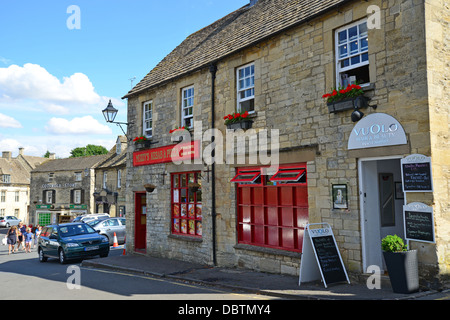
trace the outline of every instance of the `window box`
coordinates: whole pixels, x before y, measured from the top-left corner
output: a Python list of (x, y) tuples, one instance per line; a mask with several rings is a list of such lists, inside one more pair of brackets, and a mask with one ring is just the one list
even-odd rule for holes
[(334, 113), (347, 110), (352, 110), (356, 108), (358, 109), (362, 108), (366, 108), (368, 105), (368, 98), (363, 96), (359, 96), (357, 97), (344, 99), (339, 101), (328, 103), (327, 104), (329, 112), (330, 113)]
[(241, 129), (246, 130), (252, 128), (252, 125), (253, 121), (251, 120), (245, 120), (247, 121), (243, 121), (227, 124), (226, 127), (227, 125), (227, 129), (235, 130), (237, 129)]
[(141, 150), (150, 148), (152, 143), (151, 144), (151, 140), (140, 140), (135, 142), (135, 150)]

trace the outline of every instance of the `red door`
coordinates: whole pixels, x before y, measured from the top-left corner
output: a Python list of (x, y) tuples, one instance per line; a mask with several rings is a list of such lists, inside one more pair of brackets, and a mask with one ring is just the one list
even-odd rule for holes
[(146, 251), (146, 192), (136, 192), (135, 195), (135, 251)]

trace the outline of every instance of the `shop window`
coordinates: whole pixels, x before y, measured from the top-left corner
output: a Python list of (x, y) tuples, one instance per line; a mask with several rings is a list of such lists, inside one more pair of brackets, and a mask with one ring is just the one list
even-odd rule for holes
[(202, 194), (200, 172), (184, 172), (171, 174), (171, 196), (172, 218), (172, 234), (194, 237), (200, 238), (202, 235)]
[(272, 176), (269, 180), (270, 182), (281, 183), (299, 183), (306, 182), (306, 169), (297, 167), (293, 167), (291, 168), (279, 168), (275, 175)]
[(347, 87), (348, 84), (356, 83), (362, 85), (366, 85), (370, 84), (369, 73), (368, 34), (367, 25), (367, 21), (363, 20), (351, 24), (337, 30), (335, 34), (336, 53), (337, 87)]
[(241, 169), (243, 170), (239, 170), (235, 177), (231, 180), (231, 182), (245, 184), (256, 183), (260, 183), (261, 181), (261, 170), (257, 169), (258, 170), (249, 170)]
[(306, 164), (298, 164), (287, 166), (281, 166), (273, 176), (265, 175), (265, 168), (246, 168), (238, 169), (236, 177), (256, 171), (260, 172), (259, 181), (251, 182), (237, 183), (237, 215), (238, 243), (243, 244), (297, 252), (301, 252), (302, 246), (304, 227), (308, 222), (308, 198), (306, 172)]

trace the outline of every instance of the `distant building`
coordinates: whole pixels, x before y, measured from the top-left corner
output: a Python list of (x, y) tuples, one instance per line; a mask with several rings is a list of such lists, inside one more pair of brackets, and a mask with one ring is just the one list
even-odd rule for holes
[(20, 219), (25, 223), (29, 222), (28, 216), (30, 184), (30, 171), (48, 159), (47, 158), (23, 155), (24, 148), (19, 148), (19, 153), (17, 157), (13, 159), (11, 151), (3, 151), (0, 160), (0, 216), (15, 216)]
[(105, 159), (97, 164), (95, 170), (95, 191), (93, 195), (95, 203), (95, 213), (107, 213), (114, 217), (125, 216), (126, 192), (126, 166), (127, 144), (127, 140), (125, 136), (119, 136), (114, 147), (110, 150)]
[(34, 224), (46, 225), (52, 223), (61, 223), (68, 222), (77, 216), (90, 213), (94, 213), (95, 207), (93, 195), (95, 183), (95, 166), (107, 159), (107, 155), (98, 155), (82, 157), (50, 160), (35, 168), (31, 173), (30, 198), (31, 202), (30, 211), (30, 222)]

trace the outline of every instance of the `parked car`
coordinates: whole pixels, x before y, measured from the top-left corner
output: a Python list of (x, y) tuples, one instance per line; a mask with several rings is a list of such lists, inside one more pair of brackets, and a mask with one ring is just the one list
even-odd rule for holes
[(79, 216), (73, 219), (72, 222), (86, 222), (91, 220), (102, 219), (102, 218), (105, 219), (110, 217), (110, 215), (106, 213), (98, 213), (96, 214), (88, 214)]
[(9, 227), (14, 225), (18, 225), (21, 220), (14, 216), (7, 216), (3, 217), (0, 217), (0, 227), (5, 227), (9, 228)]
[(90, 225), (102, 235), (105, 235), (109, 240), (111, 246), (114, 242), (114, 233), (116, 233), (117, 241), (118, 239), (118, 244), (124, 244), (126, 235), (126, 218), (113, 217), (115, 218), (111, 218), (103, 220), (97, 220), (88, 222), (89, 226)]
[(107, 237), (101, 235), (88, 224), (77, 222), (79, 223), (67, 223), (56, 225), (49, 225), (43, 228), (38, 243), (38, 253), (40, 262), (45, 262), (50, 257), (59, 259), (60, 263), (64, 264), (71, 259), (77, 259), (99, 255), (102, 257), (107, 257), (109, 253), (110, 247)]

